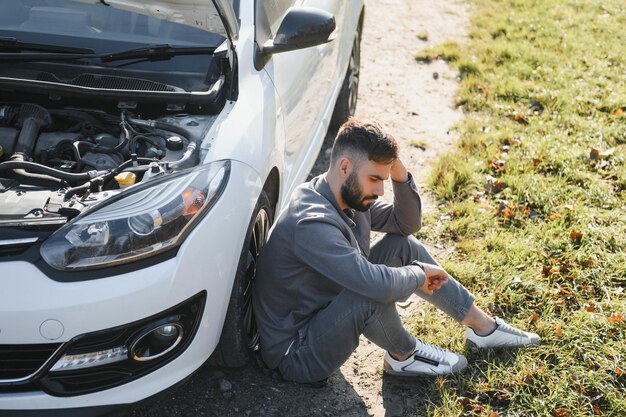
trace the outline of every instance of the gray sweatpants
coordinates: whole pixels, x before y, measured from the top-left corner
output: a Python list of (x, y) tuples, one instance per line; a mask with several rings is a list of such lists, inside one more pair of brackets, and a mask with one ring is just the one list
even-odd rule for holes
[[(320, 381), (326, 378), (341, 366), (358, 346), (361, 334), (384, 350), (399, 354), (411, 353), (415, 346), (414, 337), (404, 329), (394, 303), (381, 303), (373, 301), (350, 291), (344, 290), (325, 308), (317, 313), (309, 323), (299, 330), (298, 337), (280, 363), (278, 368), (285, 379), (303, 383)], [(394, 267), (406, 265), (415, 260), (425, 263), (438, 264), (414, 236), (405, 237), (400, 235), (388, 234), (373, 243), (369, 259), (372, 263), (383, 264)], [(430, 297), (419, 290), (415, 293), (459, 322), (463, 320), (474, 301), (474, 296), (454, 278), (450, 277), (449, 281)]]

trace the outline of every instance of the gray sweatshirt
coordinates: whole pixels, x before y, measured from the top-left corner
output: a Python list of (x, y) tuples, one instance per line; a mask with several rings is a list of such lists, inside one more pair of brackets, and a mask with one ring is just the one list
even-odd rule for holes
[(379, 302), (387, 303), (396, 301), (407, 297), (423, 284), (426, 276), (418, 266), (390, 267), (370, 263), (368, 259), (370, 248), (370, 230), (407, 235), (414, 233), (421, 227), (421, 201), (412, 177), (405, 183), (393, 182), (394, 205), (377, 200), (367, 212), (341, 211), (323, 174), (298, 187), (294, 192), (290, 202), (277, 219), (259, 260), (253, 295), (253, 303), (260, 336), (260, 347), (263, 359), (270, 368), (276, 368), (300, 329), (308, 323), (318, 311), (327, 306), (341, 291), (345, 289)]

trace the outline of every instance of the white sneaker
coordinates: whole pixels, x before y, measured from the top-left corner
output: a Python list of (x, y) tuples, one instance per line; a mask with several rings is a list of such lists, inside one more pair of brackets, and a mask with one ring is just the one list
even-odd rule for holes
[(523, 331), (513, 327), (500, 318), (496, 318), (496, 329), (488, 335), (484, 336), (480, 336), (475, 333), (473, 329), (467, 328), (465, 332), (465, 338), (468, 343), (480, 348), (494, 348), (517, 347), (525, 345), (536, 344), (540, 344), (540, 338), (537, 334)]
[(416, 338), (416, 345), (415, 350), (409, 358), (403, 361), (399, 361), (392, 358), (387, 351), (384, 360), (384, 371), (389, 374), (403, 376), (431, 376), (444, 375), (463, 370), (467, 365), (467, 359), (462, 355), (456, 354), (442, 348), (428, 344)]

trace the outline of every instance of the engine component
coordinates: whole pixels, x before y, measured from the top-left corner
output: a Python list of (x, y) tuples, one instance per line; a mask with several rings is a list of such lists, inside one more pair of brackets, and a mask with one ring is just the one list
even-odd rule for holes
[[(0, 194), (13, 199), (11, 210), (3, 212), (13, 219), (49, 219), (74, 218), (89, 206), (102, 201), (131, 185), (192, 166), (198, 162), (199, 145), (204, 129), (195, 116), (182, 115), (154, 120), (138, 119), (123, 109), (117, 117), (96, 109), (60, 108), (48, 109), (38, 104), (15, 104), (0, 104)], [(36, 200), (20, 196), (36, 196)]]
[(130, 172), (122, 172), (124, 173), (117, 174), (114, 178), (118, 184), (121, 189), (122, 189), (135, 184), (136, 182), (136, 176), (134, 173)]
[(178, 136), (171, 136), (166, 139), (166, 146), (168, 150), (177, 151), (182, 150), (183, 148), (183, 143), (182, 139)]
[(18, 118), (18, 125), (22, 126), (15, 149), (14, 154), (20, 153), (27, 157), (30, 157), (32, 153), (40, 130), (45, 127), (51, 124), (52, 120), (49, 112), (43, 107), (33, 104), (23, 104), (20, 108), (17, 118)]

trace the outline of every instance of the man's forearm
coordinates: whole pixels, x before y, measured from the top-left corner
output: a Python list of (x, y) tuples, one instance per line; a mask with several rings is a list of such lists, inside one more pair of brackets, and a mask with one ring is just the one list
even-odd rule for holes
[(411, 234), (417, 232), (421, 227), (421, 219), (422, 215), (421, 208), (421, 199), (414, 180), (409, 174), (408, 179), (403, 183), (394, 182), (394, 212), (395, 222), (404, 234)]

